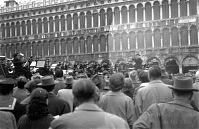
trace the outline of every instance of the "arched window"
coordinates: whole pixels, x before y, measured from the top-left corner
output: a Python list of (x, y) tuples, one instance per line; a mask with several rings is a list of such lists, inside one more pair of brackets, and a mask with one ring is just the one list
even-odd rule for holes
[(178, 17), (178, 5), (177, 0), (172, 0), (171, 3), (171, 16), (172, 18), (177, 17)]
[[(37, 49), (36, 42), (33, 41), (32, 46), (32, 56), (35, 55), (33, 56), (37, 56)], [(18, 50), (17, 52), (19, 52)]]
[(25, 43), (22, 43), (21, 46), (21, 51), (24, 55), (26, 58), (27, 47)]
[(10, 37), (10, 24), (8, 22), (6, 25), (6, 36), (9, 37)]
[(16, 48), (14, 43), (13, 45), (12, 43), (11, 48), (11, 55), (15, 54), (15, 48)]
[(144, 47), (144, 38), (143, 31), (138, 31), (137, 36), (138, 49), (143, 49)]
[(49, 43), (47, 41), (43, 41), (43, 52), (44, 56), (48, 56)]
[(42, 32), (42, 21), (40, 17), (38, 20), (38, 34), (41, 34)]
[(105, 13), (104, 9), (101, 9), (100, 12), (100, 26), (105, 26)]
[(119, 51), (120, 49), (120, 37), (121, 39), (120, 34), (116, 33), (114, 36), (115, 40), (115, 51)]
[(128, 50), (128, 36), (126, 32), (122, 33), (121, 42), (122, 40), (122, 50)]
[(57, 16), (55, 16), (55, 32), (58, 32), (59, 30), (59, 17)]
[(91, 25), (92, 19), (90, 10), (89, 12), (88, 10), (86, 15), (87, 21), (87, 28), (91, 28), (92, 26)]
[(1, 53), (4, 57), (5, 55), (5, 49), (6, 51), (5, 45), (1, 45)]
[(48, 33), (48, 22), (46, 17), (44, 18), (43, 19), (44, 31), (44, 33)]
[(120, 23), (120, 12), (119, 7), (115, 7), (114, 12), (114, 17), (115, 15), (114, 20), (115, 25), (121, 24)]
[(196, 26), (194, 25), (193, 24), (190, 28), (190, 44), (193, 45), (198, 45), (198, 30)]
[(85, 41), (84, 37), (81, 37), (80, 40), (80, 53), (85, 53)]
[(37, 34), (37, 27), (36, 20), (34, 18), (32, 21), (33, 30), (33, 34)]
[(112, 25), (113, 19), (113, 13), (111, 8), (108, 8), (107, 11), (107, 25)]
[[(190, 14), (188, 15), (196, 15), (197, 13), (197, 0), (189, 0), (189, 4), (190, 8), (189, 6), (189, 12)], [(199, 3), (198, 2), (198, 4), (199, 4)]]
[(99, 47), (98, 41), (98, 37), (95, 35), (93, 38), (93, 50), (94, 52), (98, 52), (99, 50), (98, 45)]
[(154, 20), (156, 20), (160, 19), (160, 3), (157, 1), (155, 1), (153, 5), (154, 11), (153, 9), (154, 16)]
[(140, 2), (137, 6), (137, 21), (139, 22), (143, 21), (143, 6)]
[[(17, 22), (16, 25), (17, 36), (20, 36), (20, 22)], [(33, 21), (34, 21), (34, 20), (33, 19)]]
[(27, 57), (30, 57), (31, 55), (31, 45), (29, 41), (27, 44)]
[(55, 41), (55, 46), (54, 44), (55, 48), (55, 55), (60, 55), (59, 50), (59, 45), (60, 47), (59, 42), (59, 40), (57, 38)]
[(163, 19), (169, 18), (169, 7), (168, 0), (163, 0), (162, 5), (162, 13)]
[(105, 35), (101, 35), (100, 38), (100, 52), (105, 52), (106, 50), (107, 42), (106, 44), (106, 39)]
[(183, 16), (187, 16), (187, 5), (186, 0), (180, 0), (180, 16), (182, 17)]
[(76, 36), (73, 40), (73, 54), (75, 54), (79, 53), (79, 41), (77, 37)]
[(41, 41), (40, 40), (37, 44), (37, 49), (39, 58), (40, 57), (42, 57), (42, 47), (43, 45)]
[(170, 36), (169, 29), (168, 28), (164, 28), (163, 31), (163, 47), (170, 47)]
[(72, 19), (70, 14), (68, 14), (67, 17), (67, 30), (72, 30)]
[(10, 45), (6, 45), (6, 57), (9, 58), (10, 58)]
[(22, 21), (22, 35), (26, 35), (26, 26), (25, 21)]
[(145, 33), (145, 39), (146, 49), (152, 48), (152, 31), (151, 30), (147, 30)]
[(87, 52), (88, 53), (92, 53), (92, 40), (90, 36), (88, 36), (86, 40)]
[(81, 12), (80, 15), (80, 28), (85, 28), (85, 16), (84, 12)]
[(97, 12), (93, 12), (93, 27), (98, 27), (98, 13)]
[(131, 23), (135, 22), (135, 6), (134, 5), (130, 5), (129, 8), (129, 22)]
[(61, 31), (65, 31), (65, 16), (63, 15), (61, 15), (61, 21), (60, 19), (61, 25)]
[[(13, 21), (11, 24), (11, 31), (13, 38), (15, 35), (15, 23)], [(29, 21), (29, 20), (28, 19), (28, 21)]]
[(53, 21), (54, 23), (53, 17), (50, 17), (49, 20), (49, 28), (50, 32), (54, 32), (54, 25)]
[(2, 37), (5, 38), (5, 24), (1, 24)]
[(31, 35), (31, 21), (29, 19), (27, 22), (27, 35)]
[(131, 31), (129, 34), (129, 40), (130, 48), (131, 50), (135, 50), (136, 48), (136, 36), (135, 32)]
[(150, 1), (149, 3), (148, 1), (145, 5), (145, 13), (146, 11), (145, 15), (146, 21), (152, 20), (152, 9)]
[(184, 26), (180, 28), (181, 42), (181, 46), (188, 46), (188, 28), (185, 26)]
[(122, 21), (122, 25), (123, 24), (127, 23), (127, 7), (125, 6), (123, 6), (121, 10)]
[(60, 44), (61, 42), (61, 55), (65, 55), (66, 53), (66, 43), (65, 39), (61, 39)]
[(108, 39), (107, 47), (108, 51), (107, 49), (108, 52), (111, 51), (109, 52), (113, 51), (113, 37), (110, 33), (108, 36)]
[(78, 29), (78, 17), (77, 13), (74, 13), (73, 18), (73, 29)]
[(54, 55), (54, 41), (50, 40), (49, 43), (49, 55)]
[(172, 46), (179, 46), (179, 34), (178, 29), (179, 28), (175, 27), (171, 29), (171, 36), (172, 42)]
[(161, 30), (158, 29), (154, 30), (154, 48), (160, 48), (161, 46), (161, 38), (160, 31)]

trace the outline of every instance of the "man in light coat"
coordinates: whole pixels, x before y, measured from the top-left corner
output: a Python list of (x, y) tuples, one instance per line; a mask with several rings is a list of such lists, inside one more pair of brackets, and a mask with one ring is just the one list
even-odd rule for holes
[(171, 90), (167, 87), (170, 86), (165, 84), (161, 81), (161, 68), (160, 70), (159, 66), (153, 66), (151, 67), (150, 67), (148, 72), (149, 80), (150, 80), (149, 85), (138, 90), (136, 95), (135, 100), (136, 113), (139, 117), (144, 111), (146, 111), (148, 107), (152, 105), (153, 103), (166, 102), (172, 101), (173, 99)]
[(65, 114), (56, 119), (51, 122), (51, 124), (50, 128), (53, 129), (129, 129), (128, 124), (121, 118), (115, 115), (111, 114), (105, 112), (95, 104), (96, 100), (96, 95), (97, 95), (96, 91), (96, 87), (94, 83), (90, 80), (86, 79), (81, 79), (79, 80), (78, 80), (74, 83), (73, 88), (74, 99), (76, 99), (79, 105), (75, 110), (74, 112), (67, 114)]
[(121, 89), (122, 90), (124, 86), (124, 77), (122, 73), (116, 73), (111, 76), (109, 81), (110, 83), (110, 87), (111, 91), (108, 92), (100, 98), (100, 102), (99, 104), (101, 108), (105, 111), (116, 115), (124, 119), (128, 124), (131, 129), (133, 125), (133, 124), (137, 118), (136, 117), (134, 105), (133, 100), (128, 96), (123, 93), (122, 93)]
[(197, 91), (199, 90), (193, 88), (192, 82), (192, 78), (188, 77), (176, 77), (174, 80), (174, 86), (170, 86), (173, 92), (174, 98), (174, 100), (170, 102), (166, 103), (164, 103), (154, 104), (149, 107), (146, 112), (144, 112), (134, 124), (134, 129), (198, 129), (199, 125), (199, 112), (195, 110), (193, 106), (191, 105), (191, 101), (193, 93), (193, 91)]

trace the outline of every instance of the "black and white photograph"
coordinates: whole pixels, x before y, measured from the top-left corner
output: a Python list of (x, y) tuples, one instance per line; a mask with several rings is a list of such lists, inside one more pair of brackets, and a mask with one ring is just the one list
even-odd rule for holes
[(0, 0), (0, 129), (199, 129), (199, 0)]

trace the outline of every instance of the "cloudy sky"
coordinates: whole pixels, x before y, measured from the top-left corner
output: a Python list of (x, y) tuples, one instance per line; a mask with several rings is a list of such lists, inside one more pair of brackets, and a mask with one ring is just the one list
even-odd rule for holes
[[(6, 0), (0, 0), (0, 5), (1, 7), (4, 6), (4, 1), (8, 1)], [(17, 2), (21, 2), (22, 3), (30, 1), (31, 0), (16, 0)], [(34, 0), (32, 0), (32, 1), (33, 1)], [(36, 1), (37, 0), (35, 0), (35, 1)]]

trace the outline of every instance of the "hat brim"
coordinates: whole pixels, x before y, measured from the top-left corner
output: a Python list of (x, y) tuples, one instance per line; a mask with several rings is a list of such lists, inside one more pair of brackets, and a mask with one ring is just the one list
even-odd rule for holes
[(40, 84), (37, 84), (37, 86), (41, 87), (52, 86), (56, 84), (44, 85), (42, 83), (38, 83)]
[(182, 88), (178, 88), (171, 86), (167, 86), (171, 89), (181, 91), (194, 91), (199, 92), (199, 90), (198, 89), (194, 89), (194, 88), (189, 89), (185, 88), (187, 89)]

